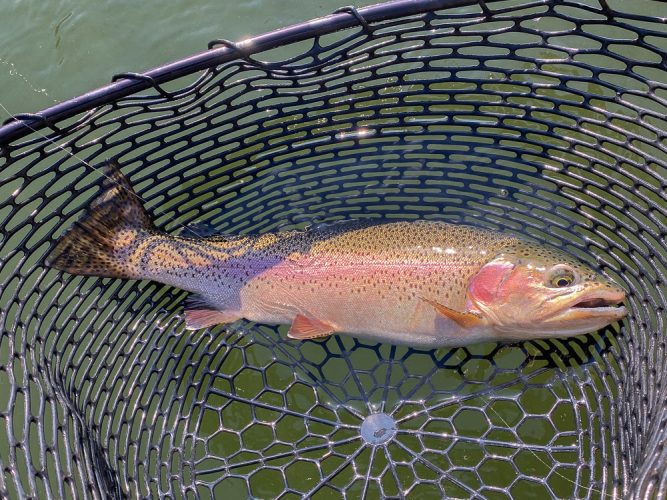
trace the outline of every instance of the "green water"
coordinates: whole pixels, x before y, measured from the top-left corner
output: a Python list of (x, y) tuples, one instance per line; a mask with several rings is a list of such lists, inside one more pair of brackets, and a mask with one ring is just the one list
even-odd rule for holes
[[(145, 70), (205, 49), (207, 41), (216, 38), (238, 40), (283, 26), (323, 15), (346, 3), (342, 0), (309, 2), (268, 0), (243, 2), (215, 1), (133, 2), (125, 1), (88, 3), (80, 0), (55, 2), (17, 1), (5, 5), (0, 21), (0, 104), (12, 113), (33, 112), (109, 82), (113, 73)], [(551, 490), (560, 497), (572, 496), (575, 482), (587, 484), (587, 471), (577, 482), (571, 464), (576, 463), (574, 431), (577, 419), (569, 400), (584, 398), (579, 391), (569, 395), (567, 385), (559, 378), (576, 352), (567, 352), (549, 361), (559, 366), (545, 371), (542, 378), (529, 379), (536, 386), (522, 393), (524, 386), (507, 385), (520, 373), (532, 374), (548, 365), (531, 343), (524, 350), (513, 345), (499, 349), (493, 360), (506, 372), (493, 374), (489, 362), (483, 358), (495, 345), (478, 346), (469, 351), (476, 358), (468, 360), (462, 350), (453, 351), (451, 359), (431, 377), (434, 386), (453, 395), (454, 402), (437, 410), (437, 420), (423, 429), (428, 432), (460, 436), (461, 441), (425, 438), (424, 445), (433, 448), (452, 445), (445, 453), (427, 455), (434, 465), (448, 471), (450, 461), (478, 472), (459, 471), (455, 479), (471, 487), (507, 488), (516, 475), (548, 477)], [(178, 424), (192, 429), (199, 414), (198, 438), (207, 441), (208, 454), (195, 450), (197, 460), (210, 455), (216, 459), (200, 462), (195, 472), (201, 482), (210, 480), (205, 473), (239, 451), (241, 443), (245, 449), (278, 457), (264, 468), (258, 466), (248, 491), (245, 481), (231, 475), (213, 489), (215, 496), (239, 497), (249, 494), (266, 499), (285, 488), (282, 477), (271, 466), (280, 466), (280, 449), (270, 449), (272, 434), (267, 425), (250, 426), (250, 405), (231, 403), (220, 394), (229, 393), (231, 385), (242, 400), (254, 400), (265, 384), (277, 392), (285, 391), (285, 406), (305, 413), (316, 399), (328, 404), (336, 402), (312, 385), (307, 375), (312, 366), (295, 368), (286, 350), (276, 363), (269, 350), (256, 342), (269, 343), (259, 332), (228, 352), (213, 341), (210, 351), (190, 353), (184, 337), (162, 338), (148, 364), (171, 364), (183, 383), (172, 390), (185, 395), (187, 407), (197, 398), (189, 393), (187, 356), (220, 358), (217, 377), (209, 384), (219, 393), (206, 399), (207, 408), (193, 411), (193, 417)], [(405, 363), (405, 372), (382, 363), (373, 375), (380, 382), (388, 380), (393, 390), (366, 395), (376, 405), (385, 397), (389, 406), (397, 405), (432, 367), (427, 354), (418, 354)], [(286, 473), (287, 486), (306, 492), (317, 484), (317, 464), (327, 471), (338, 466), (339, 457), (328, 457), (319, 449)], [(256, 419), (275, 424), (275, 437), (293, 443), (305, 435), (304, 420), (266, 410), (265, 415), (257, 410)], [(323, 368), (321, 378), (353, 393), (357, 389), (354, 381), (340, 382), (349, 369), (333, 338), (327, 345), (337, 356)], [(367, 469), (376, 476), (385, 464), (383, 456), (370, 457), (368, 447), (353, 461), (362, 475)], [(348, 356), (356, 371), (376, 366), (378, 353), (360, 348)], [(413, 460), (404, 448), (421, 453), (420, 445), (408, 436), (400, 436), (405, 448), (387, 447), (388, 452), (398, 463)], [(516, 493), (549, 496), (539, 484), (522, 479), (511, 489)], [(83, 324), (77, 350), (83, 358), (86, 352), (99, 347)], [(502, 387), (492, 400), (489, 396), (467, 398), (465, 410), (459, 411), (456, 401), (487, 387)], [(405, 419), (405, 430), (416, 430), (425, 422), (407, 416), (416, 408), (406, 407), (397, 413)], [(325, 358), (322, 346), (310, 343), (303, 351), (311, 361)], [(148, 420), (158, 421), (158, 402), (143, 402)], [(280, 408), (284, 401), (273, 393), (259, 398), (262, 403)], [(355, 442), (337, 447), (340, 456), (352, 456), (359, 444)], [(139, 308), (129, 312), (132, 321), (154, 321)], [(426, 481), (437, 482), (440, 478), (427, 467), (417, 471)], [(339, 487), (350, 480), (345, 469), (331, 481)], [(387, 494), (397, 494), (390, 474), (385, 474)], [(529, 446), (521, 451), (506, 445), (518, 439)], [(244, 358), (254, 369), (235, 375)], [(446, 483), (447, 490), (466, 497), (466, 490), (458, 491), (455, 483)], [(379, 354), (382, 360), (390, 359), (390, 346), (383, 346)], [(0, 342), (0, 366), (10, 349)], [(433, 495), (427, 484), (412, 494)], [(564, 449), (552, 456), (544, 451), (551, 445)], [(518, 421), (525, 413), (518, 405), (528, 408), (534, 417)], [(154, 288), (145, 287), (145, 294), (157, 301)], [(378, 487), (369, 486), (369, 498), (377, 497)], [(564, 174), (555, 171), (544, 176), (557, 180)], [(451, 88), (449, 82), (430, 87), (434, 90)], [(0, 410), (9, 403), (0, 390)], [(0, 435), (0, 457), (8, 448)], [(360, 385), (375, 387), (361, 374)], [(361, 492), (361, 484), (350, 488), (350, 495)], [(334, 440), (346, 443), (347, 435), (337, 435)], [(399, 481), (410, 475), (398, 468)], [(246, 455), (233, 458), (237, 463), (249, 459)], [(320, 418), (333, 419), (323, 408)], [(591, 86), (585, 90), (593, 94), (601, 91)], [(343, 341), (346, 349), (352, 347), (350, 338)], [(310, 431), (328, 434), (327, 427)], [(0, 387), (8, 376), (0, 372)], [(0, 120), (8, 116), (0, 106)], [(355, 2), (359, 7), (374, 2)], [(241, 475), (249, 471), (238, 466)], [(350, 426), (359, 423), (350, 417)]]
[[(127, 0), (104, 0), (93, 2), (82, 0), (4, 0), (0, 17), (0, 103), (11, 113), (36, 112), (59, 101), (74, 97), (110, 82), (113, 74), (130, 71), (141, 72), (204, 50), (211, 39), (224, 38), (237, 41), (275, 29), (325, 15), (346, 4), (344, 0), (254, 0), (240, 1), (198, 0), (153, 0), (138, 2)], [(362, 0), (354, 3), (359, 7), (378, 2)], [(7, 112), (0, 107), (0, 121), (8, 118)]]

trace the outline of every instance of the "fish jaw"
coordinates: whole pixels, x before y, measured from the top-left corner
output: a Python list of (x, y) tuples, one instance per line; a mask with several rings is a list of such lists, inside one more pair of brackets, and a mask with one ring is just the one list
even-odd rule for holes
[(625, 305), (619, 305), (625, 298), (625, 291), (615, 287), (603, 286), (573, 298), (557, 298), (553, 302), (558, 304), (555, 312), (534, 322), (496, 324), (495, 328), (499, 336), (505, 339), (518, 340), (524, 340), (530, 338), (561, 338), (584, 334), (596, 331), (624, 318), (629, 313)]
[(560, 331), (572, 330), (574, 334), (590, 332), (622, 319), (629, 313), (625, 305), (620, 305), (625, 299), (625, 292), (618, 288), (602, 288), (587, 293), (569, 301), (565, 308), (546, 320), (547, 324), (556, 326), (561, 325)]

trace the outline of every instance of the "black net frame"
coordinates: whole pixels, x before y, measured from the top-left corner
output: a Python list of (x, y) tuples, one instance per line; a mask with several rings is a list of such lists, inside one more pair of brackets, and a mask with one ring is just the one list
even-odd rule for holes
[[(112, 84), (34, 115), (20, 115), (0, 128), (0, 488), (0, 497), (326, 497), (610, 497), (659, 498), (667, 496), (667, 360), (665, 356), (667, 131), (666, 12), (632, 12), (627, 2), (569, 1), (399, 1), (361, 9), (347, 8), (336, 14), (237, 43), (218, 40), (207, 51), (142, 74), (118, 74)], [(94, 167), (115, 155), (159, 226), (172, 233), (205, 226), (234, 233), (262, 232), (348, 218), (424, 218), (460, 222), (501, 230), (563, 248), (613, 277), (628, 290), (629, 318), (598, 333), (566, 340), (425, 351), (363, 342), (345, 336), (298, 344), (284, 339), (285, 329), (245, 323), (185, 333), (181, 319), (183, 292), (152, 283), (74, 277), (46, 269), (42, 262), (54, 243), (99, 192), (101, 177)], [(364, 435), (366, 417), (381, 412), (391, 417), (384, 434)]]

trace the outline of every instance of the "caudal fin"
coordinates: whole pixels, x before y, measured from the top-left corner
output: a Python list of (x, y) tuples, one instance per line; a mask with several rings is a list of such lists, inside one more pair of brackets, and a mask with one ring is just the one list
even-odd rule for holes
[(145, 235), (145, 231), (154, 228), (151, 220), (141, 203), (140, 199), (133, 190), (119, 169), (118, 164), (114, 161), (109, 161), (100, 169), (104, 176), (102, 193), (92, 204), (85, 216), (72, 227), (59, 241), (46, 262), (47, 266), (78, 275), (123, 278), (137, 278), (137, 274), (125, 256), (130, 255), (133, 247)]

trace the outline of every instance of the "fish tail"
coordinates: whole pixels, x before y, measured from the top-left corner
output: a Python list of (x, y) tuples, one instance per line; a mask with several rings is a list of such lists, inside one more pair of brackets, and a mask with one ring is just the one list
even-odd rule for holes
[(78, 275), (120, 278), (141, 278), (137, 267), (132, 265), (127, 257), (132, 254), (132, 248), (146, 238), (154, 226), (140, 199), (121, 172), (116, 161), (109, 161), (100, 169), (105, 177), (102, 186), (102, 193), (91, 205), (88, 211), (58, 242), (46, 261), (47, 266)]

